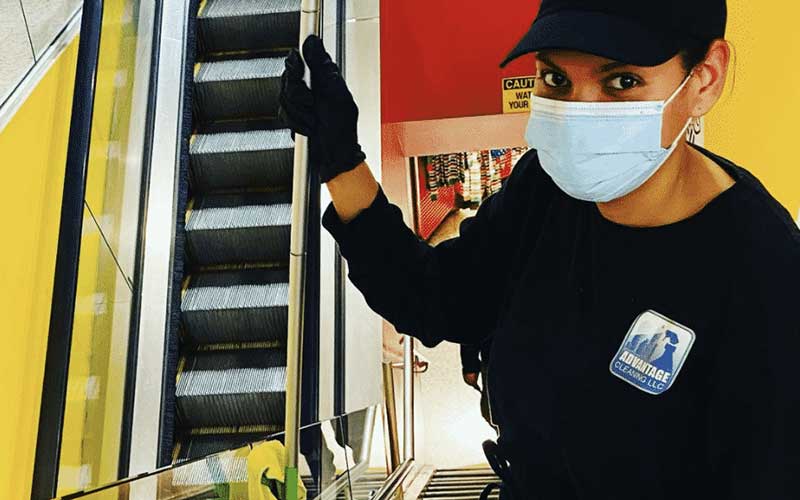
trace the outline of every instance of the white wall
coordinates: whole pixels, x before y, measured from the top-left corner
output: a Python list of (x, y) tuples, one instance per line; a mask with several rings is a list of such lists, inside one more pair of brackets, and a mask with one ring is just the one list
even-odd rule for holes
[[(346, 15), (346, 75), (349, 86), (360, 109), (359, 126), (359, 140), (367, 156), (367, 160), (373, 173), (379, 182), (381, 177), (380, 88), (380, 29), (378, 0), (348, 0)], [(368, 307), (360, 292), (348, 281), (346, 301), (347, 320), (346, 331), (346, 412), (354, 411), (382, 402), (382, 319)]]
[(416, 457), (418, 463), (434, 465), (438, 468), (451, 468), (477, 465), (486, 463), (481, 444), (485, 439), (496, 439), (496, 435), (492, 429), (483, 419), (480, 412), (480, 394), (463, 382), (459, 350), (459, 345), (445, 342), (430, 350), (416, 342), (416, 348), (430, 363), (428, 371), (417, 378), (415, 409), (417, 414), (416, 423)]
[(83, 2), (80, 0), (20, 0), (24, 11), (31, 42), (37, 59), (39, 58), (49, 45), (54, 41), (58, 34), (65, 26), (67, 21)]
[(0, 106), (32, 66), (34, 61), (33, 50), (28, 39), (28, 34), (21, 6), (17, 0), (0, 0)]
[[(380, 55), (379, 0), (348, 0), (346, 4), (345, 76), (360, 110), (359, 129), (359, 140), (367, 156), (367, 160), (376, 178), (380, 181), (381, 163), (380, 110)], [(346, 312), (345, 377), (345, 412), (356, 411), (382, 402), (382, 320), (367, 305), (359, 291), (348, 280), (345, 301)], [(324, 420), (333, 416), (333, 387), (334, 271), (334, 240), (323, 230), (321, 244), (320, 418)], [(335, 1), (326, 0), (323, 15), (323, 38), (329, 52), (333, 55), (335, 51)], [(326, 208), (330, 201), (327, 189), (322, 189), (322, 209)]]
[(0, 107), (50, 45), (55, 41), (59, 33), (67, 26), (68, 22), (81, 4), (81, 0), (0, 0)]

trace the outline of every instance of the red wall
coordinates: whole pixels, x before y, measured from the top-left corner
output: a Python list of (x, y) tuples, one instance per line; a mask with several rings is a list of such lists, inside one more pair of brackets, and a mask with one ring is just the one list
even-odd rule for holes
[(381, 42), (382, 118), (383, 123), (497, 114), (502, 113), (501, 81), (504, 77), (534, 74), (533, 56), (522, 57), (501, 70), (499, 64), (529, 28), (540, 4), (540, 0), (382, 0), (380, 14)]

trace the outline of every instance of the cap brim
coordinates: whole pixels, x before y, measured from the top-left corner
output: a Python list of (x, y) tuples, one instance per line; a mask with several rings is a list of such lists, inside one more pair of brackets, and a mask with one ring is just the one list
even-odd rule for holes
[(654, 66), (664, 63), (676, 55), (685, 41), (674, 33), (665, 34), (643, 26), (634, 20), (599, 12), (569, 11), (561, 11), (537, 19), (527, 33), (500, 65), (501, 68), (522, 55), (548, 49), (563, 49), (574, 50), (599, 56), (637, 66)]

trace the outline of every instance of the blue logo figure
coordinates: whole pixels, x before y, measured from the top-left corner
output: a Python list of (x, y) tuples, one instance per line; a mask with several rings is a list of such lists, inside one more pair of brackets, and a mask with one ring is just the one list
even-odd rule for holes
[(655, 395), (663, 393), (672, 386), (686, 359), (696, 337), (692, 330), (650, 309), (638, 316), (632, 325), (610, 365), (610, 371), (616, 376), (643, 391)]
[(636, 352), (639, 345), (646, 338), (645, 335), (637, 334), (632, 337), (630, 341), (626, 344), (625, 348), (632, 352)]
[(665, 335), (667, 339), (668, 343), (664, 345), (664, 352), (656, 359), (651, 361), (652, 365), (667, 372), (673, 372), (673, 356), (677, 348), (677, 344), (679, 344), (678, 334), (668, 329)]
[[(635, 348), (631, 345), (628, 349), (639, 357), (648, 361), (652, 359), (655, 351), (662, 342), (664, 335), (663, 333), (652, 334), (648, 339), (646, 335), (637, 335), (633, 338), (640, 337)], [(631, 343), (633, 343), (632, 339)]]

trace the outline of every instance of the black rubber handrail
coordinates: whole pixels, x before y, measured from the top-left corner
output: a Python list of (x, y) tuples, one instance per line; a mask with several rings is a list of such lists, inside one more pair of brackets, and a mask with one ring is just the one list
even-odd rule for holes
[(56, 496), (64, 417), (78, 275), (84, 200), (85, 196), (97, 72), (102, 23), (103, 0), (85, 0), (83, 4), (79, 43), (62, 201), (51, 310), (33, 475), (32, 500), (47, 500)]

